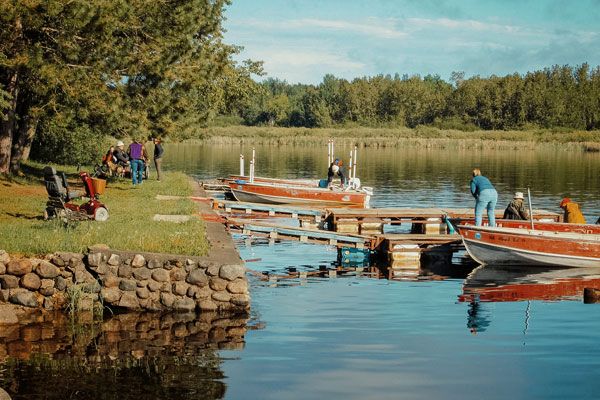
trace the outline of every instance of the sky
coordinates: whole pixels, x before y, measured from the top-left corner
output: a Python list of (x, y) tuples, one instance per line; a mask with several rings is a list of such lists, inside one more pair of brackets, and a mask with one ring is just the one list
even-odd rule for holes
[(558, 64), (578, 65), (585, 62), (593, 66), (600, 66), (600, 0), (321, 0), (232, 0), (225, 13), (225, 42), (245, 47), (235, 60), (251, 59), (264, 62), (266, 77), (283, 79), (291, 83), (319, 84), (326, 73), (345, 79), (382, 74), (419, 75), (436, 74), (448, 81), (452, 71), (464, 71), (467, 77), (524, 73)]

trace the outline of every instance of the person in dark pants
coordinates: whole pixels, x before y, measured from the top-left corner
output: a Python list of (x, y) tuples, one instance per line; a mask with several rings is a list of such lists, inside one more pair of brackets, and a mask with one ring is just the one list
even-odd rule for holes
[(161, 168), (162, 161), (162, 157), (164, 153), (164, 150), (162, 146), (162, 142), (160, 137), (158, 137), (153, 139), (154, 146), (154, 163), (156, 168), (157, 176), (157, 180), (161, 182), (161, 175), (162, 171)]
[(522, 192), (516, 192), (513, 199), (509, 204), (504, 212), (503, 219), (520, 220), (529, 220), (529, 215), (524, 205), (524, 197)]
[(491, 183), (489, 179), (481, 175), (481, 170), (477, 168), (473, 170), (472, 177), (470, 184), (471, 193), (476, 200), (475, 211), (475, 226), (482, 226), (483, 213), (484, 209), (487, 209), (488, 221), (488, 225), (492, 227), (496, 226), (495, 221), (495, 208), (498, 196), (497, 191)]
[(329, 167), (328, 172), (328, 176), (327, 181), (328, 187), (330, 187), (335, 176), (339, 176), (341, 181), (341, 185), (343, 189), (346, 182), (346, 178), (344, 174), (342, 167), (343, 163), (340, 159), (335, 159), (331, 164)]

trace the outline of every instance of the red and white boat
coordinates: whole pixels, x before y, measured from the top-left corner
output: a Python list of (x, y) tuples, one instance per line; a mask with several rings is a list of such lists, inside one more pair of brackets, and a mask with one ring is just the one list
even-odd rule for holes
[(572, 267), (600, 267), (600, 227), (593, 225), (565, 224), (561, 223), (535, 223), (532, 230), (530, 221), (515, 221), (501, 220), (502, 226), (493, 227), (462, 224), (457, 226), (458, 231), (462, 237), (466, 250), (473, 259), (481, 264)]
[(311, 204), (321, 206), (331, 206), (368, 207), (372, 193), (368, 188), (358, 188), (360, 189), (333, 187), (332, 189), (298, 185), (294, 185), (262, 182), (258, 181), (251, 182), (243, 180), (237, 180), (227, 182), (232, 194), (236, 200), (246, 202), (276, 204)]

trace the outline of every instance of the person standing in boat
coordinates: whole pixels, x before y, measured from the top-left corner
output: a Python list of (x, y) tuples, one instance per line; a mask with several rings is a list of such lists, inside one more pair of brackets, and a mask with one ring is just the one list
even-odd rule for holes
[(487, 209), (488, 225), (492, 227), (496, 226), (495, 221), (495, 208), (498, 196), (497, 191), (488, 178), (481, 175), (481, 170), (477, 168), (472, 171), (472, 177), (470, 184), (471, 193), (476, 200), (475, 209), (475, 222), (476, 226), (482, 226), (483, 213), (484, 209)]
[(522, 192), (516, 192), (513, 199), (509, 204), (504, 212), (503, 219), (520, 220), (529, 220), (529, 215), (524, 204), (524, 196)]
[(330, 187), (335, 176), (339, 176), (341, 181), (342, 189), (346, 183), (346, 178), (343, 169), (343, 161), (339, 159), (335, 159), (330, 165), (328, 171), (327, 185)]
[(569, 198), (566, 197), (561, 201), (560, 206), (564, 211), (564, 222), (569, 223), (586, 224), (586, 221), (582, 213), (578, 204), (574, 202)]

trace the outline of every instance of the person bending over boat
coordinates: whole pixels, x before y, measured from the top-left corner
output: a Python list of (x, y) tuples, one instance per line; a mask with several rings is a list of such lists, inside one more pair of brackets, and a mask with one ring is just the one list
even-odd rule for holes
[(503, 219), (520, 220), (529, 220), (529, 215), (524, 205), (524, 196), (522, 192), (516, 192), (513, 199), (509, 204), (504, 212)]
[(561, 201), (560, 206), (564, 211), (564, 222), (569, 223), (586, 224), (586, 221), (582, 213), (578, 204), (574, 202), (569, 198), (566, 197)]
[(330, 187), (335, 176), (339, 176), (340, 178), (342, 189), (346, 183), (346, 179), (345, 175), (343, 171), (343, 161), (339, 159), (335, 159), (330, 165), (328, 171), (327, 185)]
[(476, 226), (482, 226), (483, 213), (484, 209), (487, 209), (488, 225), (492, 227), (496, 226), (495, 221), (495, 208), (498, 195), (496, 190), (488, 178), (481, 175), (481, 170), (477, 168), (472, 171), (472, 177), (470, 184), (471, 193), (476, 200), (475, 209), (475, 222)]

